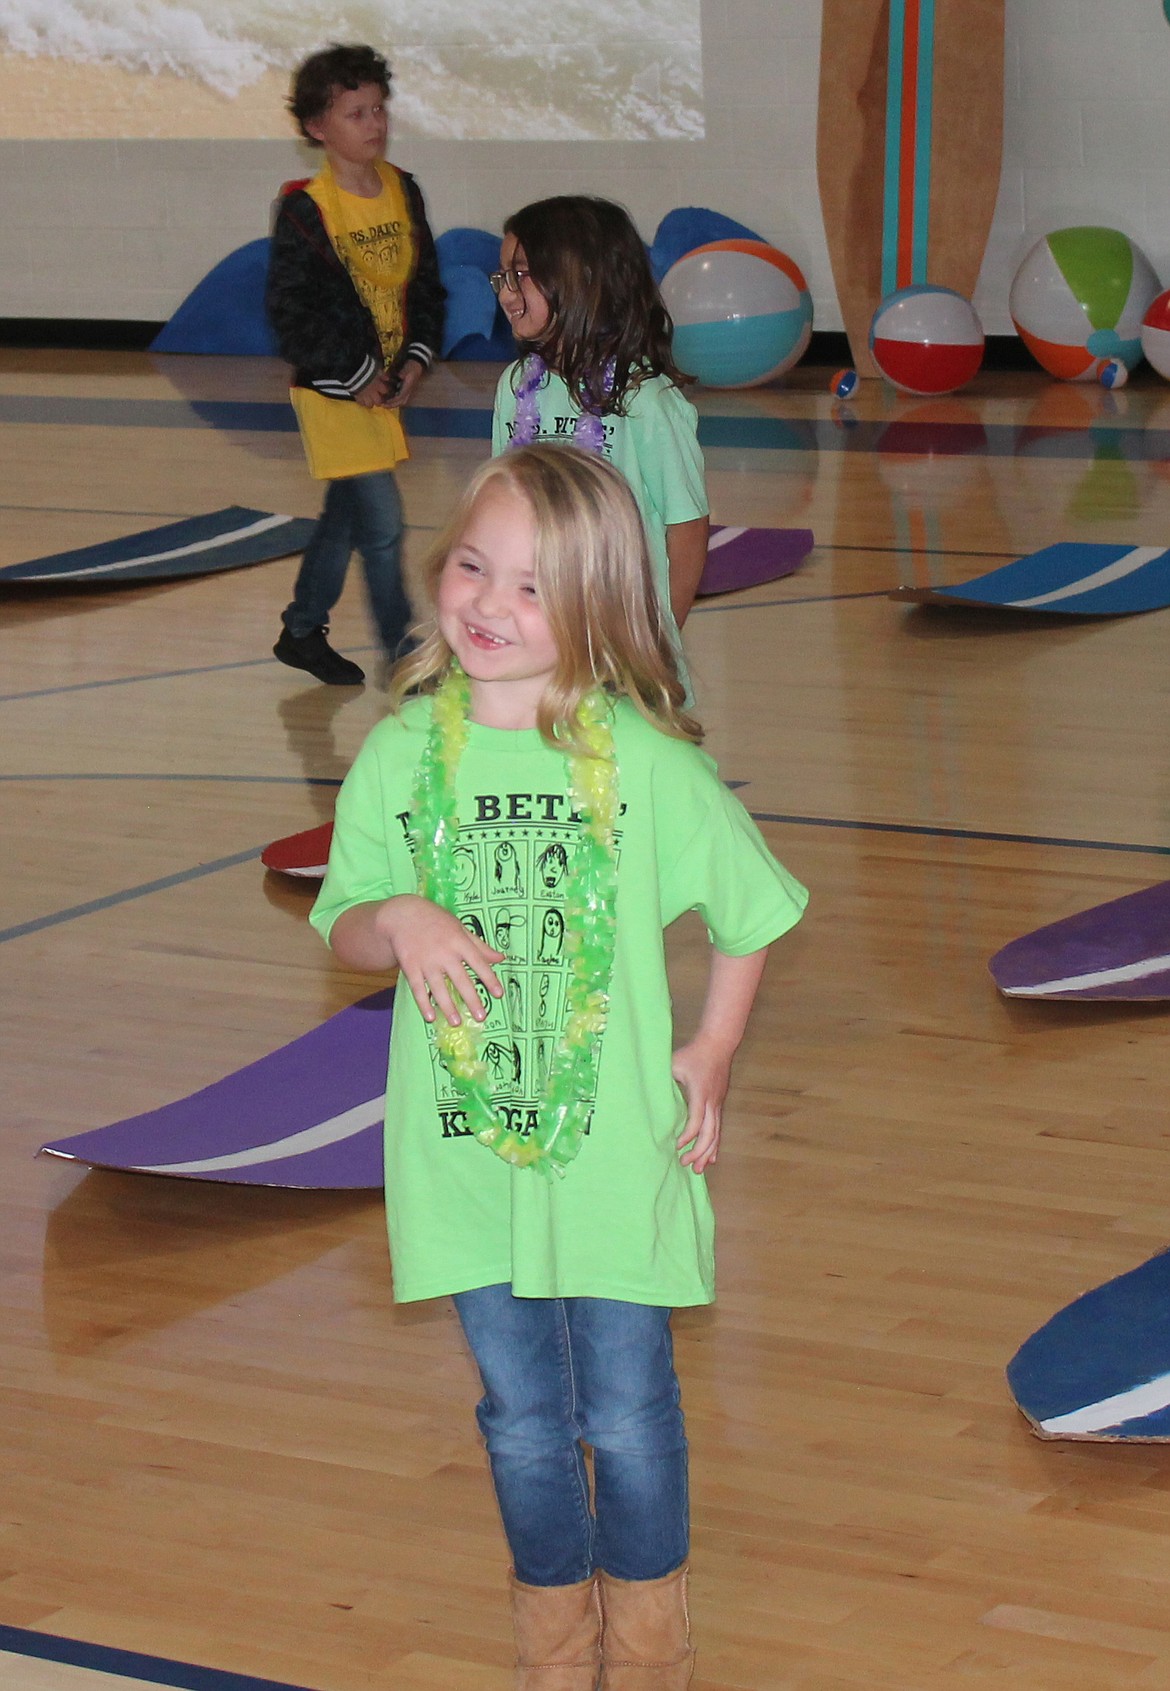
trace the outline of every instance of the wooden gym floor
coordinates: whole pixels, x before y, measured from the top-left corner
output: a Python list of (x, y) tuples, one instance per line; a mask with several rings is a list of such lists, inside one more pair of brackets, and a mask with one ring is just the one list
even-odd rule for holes
[[(1118, 396), (1026, 376), (987, 376), (958, 398), (920, 403), (868, 384), (847, 415), (830, 404), (821, 370), (766, 392), (702, 395), (714, 517), (727, 523), (811, 526), (818, 547), (788, 581), (701, 606), (686, 629), (710, 745), (780, 856), (813, 888), (807, 922), (777, 949), (735, 1078), (715, 1192), (720, 1224), (720, 1302), (676, 1319), (692, 1454), (699, 1691), (1074, 1691), (1170, 1685), (1170, 1450), (1035, 1441), (1008, 1398), (1002, 1369), (1020, 1342), (1063, 1303), (1167, 1246), (1170, 1230), (1165, 1011), (1004, 1002), (986, 974), (989, 955), (1029, 928), (1163, 878), (1170, 843), (1166, 616), (1077, 625), (909, 610), (883, 596), (900, 581), (956, 581), (1056, 539), (1170, 542), (1166, 387), (1136, 383)], [(253, 1676), (319, 1691), (507, 1691), (506, 1558), (472, 1417), (476, 1383), (446, 1304), (394, 1308), (378, 1198), (269, 1192), (99, 1172), (34, 1157), (40, 1143), (179, 1098), (307, 1030), (372, 987), (337, 967), (305, 924), (310, 892), (265, 876), (255, 856), (265, 842), (329, 816), (336, 782), (384, 705), (383, 692), (322, 689), (269, 658), (296, 560), (181, 584), (0, 600), (2, 1107), (0, 1111), (0, 1674), (13, 1691), (123, 1691), (133, 1680), (244, 1691)], [(293, 436), (274, 425), (283, 372), (268, 362), (8, 352), (0, 365), (0, 564), (236, 503), (313, 516), (318, 503)], [(403, 484), (416, 558), (484, 442), (452, 435), (452, 418), (482, 429), (495, 370), (453, 365), (430, 379)], [(671, 945), (681, 1023), (694, 1015), (703, 954), (698, 922), (683, 922)], [(357, 570), (334, 622), (341, 648), (373, 659)]]

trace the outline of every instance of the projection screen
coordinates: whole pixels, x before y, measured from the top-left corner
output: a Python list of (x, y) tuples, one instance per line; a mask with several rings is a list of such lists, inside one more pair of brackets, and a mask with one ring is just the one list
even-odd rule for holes
[(0, 136), (8, 138), (277, 138), (290, 134), (283, 105), (290, 66), (328, 41), (368, 41), (389, 56), (393, 68), (392, 123), (397, 133), (436, 138), (503, 141), (690, 139), (704, 135), (699, 0), (342, 0), (341, 6), (322, 0), (0, 0)]

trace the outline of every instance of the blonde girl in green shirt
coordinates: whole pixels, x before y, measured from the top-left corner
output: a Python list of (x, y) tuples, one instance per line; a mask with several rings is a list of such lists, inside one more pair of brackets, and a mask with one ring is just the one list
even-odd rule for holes
[[(730, 1071), (772, 941), (799, 920), (806, 893), (772, 857), (753, 824), (700, 749), (653, 580), (639, 512), (625, 480), (600, 457), (571, 447), (529, 446), (490, 461), (476, 473), (428, 564), (432, 617), (396, 679), (395, 712), (371, 733), (340, 793), (329, 869), (311, 919), (347, 967), (399, 972), (387, 1094), (386, 1194), (397, 1298), (452, 1295), (485, 1387), (478, 1412), (510, 1552), (520, 1691), (674, 1691), (689, 1684), (687, 1451), (669, 1328), (671, 1308), (713, 1298), (713, 1222), (704, 1173), (716, 1160)], [(662, 929), (688, 908), (701, 911), (713, 943), (706, 999), (694, 1037), (674, 1050)], [(593, 1449), (592, 1488), (581, 1446)]]

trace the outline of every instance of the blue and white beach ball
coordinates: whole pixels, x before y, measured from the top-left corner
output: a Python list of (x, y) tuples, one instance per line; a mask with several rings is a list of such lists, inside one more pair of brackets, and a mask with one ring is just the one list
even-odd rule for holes
[(809, 345), (814, 307), (803, 275), (792, 259), (763, 241), (730, 238), (702, 245), (678, 260), (663, 278), (661, 293), (675, 325), (673, 355), (680, 368), (709, 387), (747, 388), (778, 377), (795, 365)]

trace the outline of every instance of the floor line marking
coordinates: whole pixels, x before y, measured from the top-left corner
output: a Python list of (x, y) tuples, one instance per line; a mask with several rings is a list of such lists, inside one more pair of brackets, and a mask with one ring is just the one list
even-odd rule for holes
[(791, 605), (811, 604), (888, 597), (890, 591), (888, 587), (875, 590), (848, 593), (802, 596), (796, 596), (786, 599), (763, 601), (744, 600), (728, 603), (717, 603), (704, 602), (694, 605), (691, 615), (719, 612), (785, 607)]
[(47, 930), (87, 915), (97, 913), (219, 872), (258, 859), (268, 842), (264, 844), (145, 883), (0, 930), (0, 944)]
[(1170, 855), (1170, 845), (1161, 845), (1027, 834), (921, 824), (908, 824), (806, 816), (786, 813), (752, 812), (753, 819), (759, 822), (925, 837), (1033, 845), (1072, 849), (1098, 850), (1147, 855)]
[(96, 1673), (168, 1687), (175, 1691), (308, 1691), (292, 1683), (214, 1668), (210, 1668), (114, 1647), (93, 1644), (0, 1623), (0, 1650), (10, 1655), (56, 1663)]
[[(82, 691), (152, 682), (251, 667), (258, 667), (274, 662), (266, 657), (225, 663), (66, 684), (60, 686), (31, 689), (0, 695), (0, 704), (12, 703)], [(793, 597), (779, 600), (696, 604), (692, 614), (742, 610), (757, 610), (795, 605), (887, 597), (891, 589), (883, 588), (864, 592)], [(378, 649), (372, 646), (349, 648), (361, 654), (368, 654)]]
[[(119, 686), (268, 665), (277, 665), (282, 677), (285, 668), (270, 656), (251, 659), (120, 677), (116, 677), (35, 689), (0, 695), (0, 704), (79, 691)], [(377, 650), (372, 646), (353, 648), (364, 653)]]
[[(828, 416), (768, 418), (700, 412), (699, 444), (713, 450), (763, 450), (801, 453), (894, 451), (904, 456), (929, 456), (940, 451), (967, 458), (1039, 457), (1070, 460), (1093, 459), (1107, 442), (1124, 459), (1156, 462), (1170, 457), (1170, 430), (1112, 423), (1038, 431), (1028, 423), (967, 423), (899, 424), (897, 419), (858, 419), (843, 429)], [(279, 401), (87, 399), (0, 393), (0, 424), (114, 428), (143, 427), (296, 435), (296, 421), (290, 406)], [(416, 439), (490, 439), (491, 410), (482, 406), (414, 405), (411, 409), (412, 433)]]
[(49, 505), (0, 503), (0, 509), (33, 513), (74, 514), (93, 514), (134, 517), (162, 517), (180, 520), (200, 513), (136, 510), (123, 508), (71, 507)]
[[(1170, 856), (1170, 846), (1036, 835), (918, 824), (905, 824), (750, 811), (755, 822), (859, 831), (917, 837), (941, 838), (1119, 852), (1128, 854)], [(265, 847), (259, 846), (204, 864), (1, 930), (0, 944), (175, 887), (257, 859)]]

